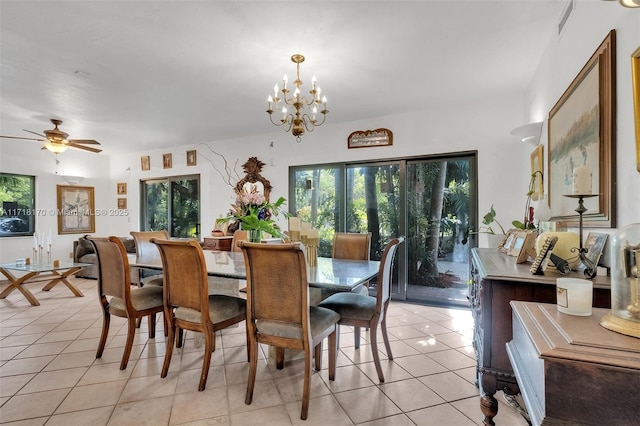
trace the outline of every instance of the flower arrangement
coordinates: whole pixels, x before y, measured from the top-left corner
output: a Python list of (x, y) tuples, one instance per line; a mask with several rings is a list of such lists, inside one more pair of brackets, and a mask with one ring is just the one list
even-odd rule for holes
[(268, 203), (263, 194), (259, 192), (255, 186), (252, 186), (250, 191), (241, 192), (237, 195), (235, 204), (231, 204), (231, 209), (227, 217), (217, 219), (216, 224), (236, 221), (240, 223), (243, 230), (252, 231), (258, 231), (255, 238), (250, 238), (253, 242), (256, 238), (259, 242), (262, 231), (274, 237), (285, 237), (285, 235), (277, 226), (273, 218), (282, 213), (286, 216), (289, 215), (281, 210), (285, 202), (285, 198), (281, 197), (274, 203)]

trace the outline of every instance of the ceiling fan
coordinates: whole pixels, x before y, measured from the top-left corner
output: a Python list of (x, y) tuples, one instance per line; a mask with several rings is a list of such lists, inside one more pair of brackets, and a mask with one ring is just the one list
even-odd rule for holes
[(49, 119), (55, 125), (54, 129), (43, 131), (44, 135), (29, 130), (23, 129), (25, 131), (41, 137), (42, 138), (33, 138), (10, 136), (4, 136), (0, 135), (0, 138), (6, 138), (28, 140), (32, 140), (42, 142), (46, 142), (42, 149), (47, 149), (56, 154), (66, 151), (69, 147), (81, 149), (96, 153), (103, 151), (100, 149), (84, 145), (101, 145), (98, 141), (94, 140), (78, 139), (67, 139), (68, 134), (58, 129), (58, 126), (62, 124), (62, 121), (57, 119)]

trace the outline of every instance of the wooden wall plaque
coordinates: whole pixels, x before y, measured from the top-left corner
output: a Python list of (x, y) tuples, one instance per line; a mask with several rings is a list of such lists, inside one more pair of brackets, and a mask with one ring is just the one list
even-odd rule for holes
[(351, 133), (348, 137), (348, 148), (362, 148), (376, 146), (387, 146), (392, 145), (393, 139), (393, 133), (388, 129), (380, 128), (375, 130), (357, 131)]

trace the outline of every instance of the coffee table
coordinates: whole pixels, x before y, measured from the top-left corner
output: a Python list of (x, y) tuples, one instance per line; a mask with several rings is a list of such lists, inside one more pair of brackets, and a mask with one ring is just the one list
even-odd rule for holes
[[(35, 306), (39, 306), (40, 304), (34, 295), (23, 285), (31, 278), (46, 272), (52, 273), (53, 277), (42, 289), (42, 291), (50, 291), (56, 284), (63, 283), (76, 297), (83, 297), (83, 293), (66, 279), (79, 271), (85, 266), (92, 266), (88, 263), (61, 262), (56, 266), (49, 264), (16, 265), (15, 263), (4, 264), (0, 264), (0, 272), (8, 278), (9, 282), (9, 286), (0, 293), (0, 299), (5, 299), (12, 291), (17, 290), (21, 292), (31, 305)], [(23, 276), (17, 277), (10, 271), (17, 271), (25, 273)]]

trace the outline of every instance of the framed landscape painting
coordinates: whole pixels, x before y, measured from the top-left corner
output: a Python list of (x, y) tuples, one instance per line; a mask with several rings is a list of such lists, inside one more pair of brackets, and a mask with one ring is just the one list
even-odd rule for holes
[(577, 225), (579, 216), (575, 211), (578, 205), (576, 200), (564, 196), (573, 194), (573, 177), (574, 169), (580, 166), (586, 166), (592, 170), (592, 193), (599, 196), (583, 200), (587, 211), (584, 215), (584, 226), (599, 227), (615, 227), (616, 218), (615, 211), (615, 104), (615, 30), (612, 30), (549, 113), (548, 158), (549, 176), (547, 180), (549, 187), (549, 203), (552, 214), (551, 220), (564, 222), (569, 225)]

